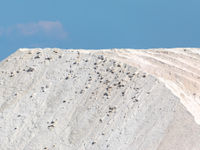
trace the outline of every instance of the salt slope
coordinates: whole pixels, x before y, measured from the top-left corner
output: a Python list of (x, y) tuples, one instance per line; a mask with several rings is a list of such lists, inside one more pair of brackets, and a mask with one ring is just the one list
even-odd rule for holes
[[(142, 66), (148, 61), (142, 61), (143, 65), (138, 63), (136, 57), (136, 50), (122, 50), (118, 51), (114, 50), (93, 51), (79, 50), (70, 50), (62, 51), (58, 49), (36, 49), (32, 50), (26, 49), (22, 49), (0, 63), (0, 150), (15, 149), (35, 150), (40, 149), (63, 149), (76, 150), (111, 149), (158, 150), (179, 149), (186, 150), (191, 149), (198, 150), (200, 146), (200, 127), (193, 121), (193, 117), (190, 115), (179, 101), (180, 101), (164, 84), (154, 77), (143, 72), (151, 70)], [(128, 54), (132, 55), (132, 62), (128, 58)], [(141, 72), (136, 68), (145, 69)]]
[(165, 83), (166, 86), (171, 89), (174, 94), (180, 98), (181, 102), (187, 109), (195, 117), (195, 121), (200, 125), (200, 49), (194, 48), (178, 48), (174, 49), (160, 49), (138, 50), (119, 50), (121, 51), (116, 50), (112, 53), (110, 57), (136, 67), (155, 76)]

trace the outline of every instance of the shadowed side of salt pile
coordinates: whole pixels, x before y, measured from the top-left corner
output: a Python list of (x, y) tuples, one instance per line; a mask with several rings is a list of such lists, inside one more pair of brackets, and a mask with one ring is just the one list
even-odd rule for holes
[[(28, 50), (24, 49), (18, 51), (0, 63), (0, 149), (5, 150), (9, 149), (16, 150), (20, 149), (31, 150), (51, 149), (85, 150), (133, 150), (160, 150), (177, 149), (186, 150), (191, 149), (198, 150), (200, 146), (200, 127), (194, 121), (191, 115), (180, 102), (180, 100), (161, 82), (156, 78), (132, 66), (103, 54), (95, 51), (77, 50), (70, 50), (62, 51), (58, 49), (40, 49)], [(108, 51), (105, 53), (113, 53), (113, 51)]]

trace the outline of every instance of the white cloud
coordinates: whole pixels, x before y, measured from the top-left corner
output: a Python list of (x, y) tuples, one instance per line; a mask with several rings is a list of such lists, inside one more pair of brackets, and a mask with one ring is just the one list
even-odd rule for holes
[(62, 38), (65, 38), (67, 35), (66, 31), (64, 30), (63, 26), (60, 22), (56, 21), (55, 22), (53, 21), (40, 21), (36, 23), (32, 22), (34, 23), (18, 24), (16, 26), (17, 30), (22, 34), (26, 36), (29, 36), (39, 34), (43, 34), (47, 36), (54, 36)]
[(23, 23), (15, 25), (14, 26), (3, 29), (0, 28), (0, 35), (3, 34), (9, 35), (18, 34), (25, 36), (44, 36), (51, 37), (62, 38), (66, 38), (67, 36), (67, 34), (65, 30), (64, 29), (63, 25), (58, 21), (38, 21), (40, 22)]

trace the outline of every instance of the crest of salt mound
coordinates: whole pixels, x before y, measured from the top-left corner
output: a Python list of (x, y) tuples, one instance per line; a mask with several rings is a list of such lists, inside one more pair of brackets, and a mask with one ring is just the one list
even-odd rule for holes
[(115, 53), (109, 54), (111, 58), (115, 59), (136, 67), (143, 71), (147, 72), (150, 74), (155, 76), (165, 83), (165, 84), (174, 94), (180, 98), (181, 102), (194, 117), (196, 122), (200, 125), (200, 49), (190, 48), (178, 48), (174, 49), (160, 49), (138, 50), (115, 50)]
[[(62, 51), (59, 49), (21, 49), (9, 57), (0, 64), (0, 140), (1, 142), (0, 149), (4, 150), (11, 149), (15, 150), (22, 149), (34, 150), (37, 149), (44, 149), (95, 150), (110, 149), (160, 150), (179, 149), (183, 150), (194, 149), (199, 149), (200, 145), (200, 127), (193, 121), (193, 117), (186, 111), (179, 101), (192, 113), (195, 118), (198, 118), (198, 104), (193, 93), (196, 93), (196, 98), (199, 94), (198, 89), (193, 87), (198, 87), (198, 61), (199, 52), (195, 49), (188, 49), (184, 50), (180, 49), (150, 50), (103, 50), (99, 51), (81, 50), (70, 50)], [(192, 99), (184, 99), (184, 96)], [(166, 84), (171, 90), (171, 91), (165, 86)]]

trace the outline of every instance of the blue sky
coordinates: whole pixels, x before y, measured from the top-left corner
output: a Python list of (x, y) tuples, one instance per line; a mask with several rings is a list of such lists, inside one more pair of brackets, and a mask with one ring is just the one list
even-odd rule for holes
[(15, 1), (11, 0), (0, 0), (0, 60), (5, 58), (19, 48), (28, 47), (28, 48), (41, 47), (75, 48), (93, 49), (110, 48), (145, 48), (196, 47), (200, 47), (200, 0), (56, 0), (58, 1), (52, 0), (19, 0)]

